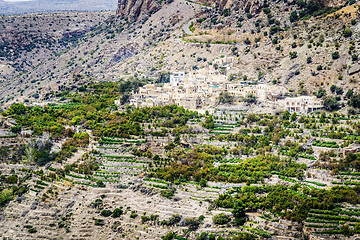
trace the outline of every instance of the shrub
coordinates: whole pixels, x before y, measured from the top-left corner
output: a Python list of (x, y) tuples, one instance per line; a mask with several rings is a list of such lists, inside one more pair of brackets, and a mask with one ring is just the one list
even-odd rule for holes
[(107, 186), (102, 182), (104, 181), (98, 180), (97, 183), (97, 187), (103, 188)]
[(332, 59), (334, 59), (335, 60), (339, 58), (339, 53), (340, 52), (336, 51), (332, 53)]
[(231, 221), (229, 220), (231, 220), (229, 216), (223, 213), (222, 213), (215, 215), (213, 218), (213, 222), (218, 225), (222, 225), (227, 223)]
[(290, 52), (289, 55), (290, 55), (290, 59), (298, 58), (297, 57), (297, 52)]
[(351, 37), (352, 33), (352, 30), (350, 28), (346, 28), (345, 30), (344, 28), (343, 35), (345, 37)]
[(199, 228), (201, 221), (200, 223), (199, 219), (193, 218), (187, 218), (185, 219), (186, 225), (187, 226), (188, 226), (190, 231), (195, 231)]
[(181, 219), (182, 219), (180, 215), (175, 215), (171, 216), (168, 220), (163, 220), (159, 223), (162, 225), (171, 226), (173, 226), (181, 221)]
[(171, 240), (175, 238), (176, 236), (175, 232), (170, 232), (168, 233), (164, 236), (161, 238), (164, 240)]
[(203, 232), (195, 239), (198, 240), (208, 240), (208, 233), (204, 232)]
[(169, 199), (173, 197), (175, 192), (175, 189), (165, 189), (167, 190), (162, 190), (160, 193), (161, 196), (166, 198), (170, 198)]
[(142, 215), (141, 218), (142, 223), (144, 224), (146, 222), (150, 221), (150, 216)]
[(110, 210), (102, 210), (101, 212), (101, 216), (108, 217), (112, 215), (112, 211)]
[(112, 213), (112, 217), (114, 218), (119, 217), (123, 214), (123, 210), (120, 208), (116, 208)]
[(105, 224), (105, 223), (103, 219), (94, 219), (95, 221), (95, 225), (100, 226), (106, 225)]
[(224, 9), (222, 13), (223, 16), (226, 17), (231, 15), (230, 9)]
[(130, 218), (135, 218), (139, 215), (135, 212), (137, 211), (132, 211), (130, 215)]
[(99, 207), (103, 204), (102, 199), (98, 198), (100, 199), (96, 199), (92, 204), (94, 208), (95, 208)]
[[(272, 40), (272, 42), (274, 45), (278, 43), (278, 37), (274, 37)], [(280, 49), (279, 48), (279, 50), (280, 50)]]
[(277, 34), (275, 33), (279, 32), (283, 30), (278, 26), (274, 26), (274, 25), (270, 27), (270, 31), (269, 34), (272, 35)]
[(290, 22), (294, 22), (298, 20), (298, 15), (296, 11), (292, 11), (294, 12), (291, 12), (290, 17)]
[(29, 228), (28, 231), (30, 233), (36, 233), (38, 231), (34, 228)]

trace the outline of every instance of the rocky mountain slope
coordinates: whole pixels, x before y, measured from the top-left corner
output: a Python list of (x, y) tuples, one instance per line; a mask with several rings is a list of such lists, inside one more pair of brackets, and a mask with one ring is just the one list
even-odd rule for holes
[[(0, 101), (3, 108), (16, 101), (36, 101), (54, 96), (59, 89), (73, 89), (92, 81), (116, 81), (134, 76), (138, 77), (155, 78), (162, 72), (180, 70), (185, 71), (206, 66), (214, 59), (224, 56), (235, 56), (233, 67), (227, 74), (239, 79), (258, 81), (285, 86), (289, 91), (288, 95), (309, 94), (321, 88), (328, 90), (333, 83), (346, 89), (356, 89), (359, 69), (358, 58), (359, 15), (357, 5), (353, 2), (338, 6), (344, 3), (330, 1), (313, 3), (273, 1), (187, 1), (183, 0), (165, 1), (135, 0), (121, 0), (117, 11), (118, 15), (106, 13), (92, 14), (98, 18), (88, 19), (84, 14), (70, 20), (68, 29), (55, 24), (22, 35), (10, 30), (17, 24), (23, 24), (22, 29), (30, 28), (36, 23), (33, 16), (2, 17), (2, 28), (6, 30), (0, 46), (5, 54), (1, 59), (1, 80)], [(48, 16), (46, 21), (54, 21), (58, 16)], [(29, 45), (30, 39), (35, 43)]]

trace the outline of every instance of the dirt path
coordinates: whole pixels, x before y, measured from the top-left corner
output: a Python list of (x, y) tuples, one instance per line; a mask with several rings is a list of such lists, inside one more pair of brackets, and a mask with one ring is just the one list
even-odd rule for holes
[(182, 29), (184, 30), (185, 34), (190, 35), (194, 34), (190, 31), (189, 27), (191, 26), (191, 25), (195, 20), (196, 19), (191, 19), (190, 21), (183, 25)]

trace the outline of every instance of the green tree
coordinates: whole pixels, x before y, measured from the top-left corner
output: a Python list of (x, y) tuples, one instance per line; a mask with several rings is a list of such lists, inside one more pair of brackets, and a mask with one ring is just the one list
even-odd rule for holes
[(336, 110), (340, 108), (340, 105), (336, 98), (337, 97), (332, 96), (328, 96), (323, 99), (323, 104), (325, 109), (329, 111), (331, 111)]
[(317, 98), (321, 98), (325, 96), (326, 96), (326, 90), (322, 88), (321, 87), (318, 91), (313, 93)]
[(234, 102), (234, 96), (233, 96), (227, 92), (225, 91), (226, 92), (221, 92), (219, 95), (218, 101), (220, 104), (229, 103), (230, 103), (230, 104)]
[(203, 188), (207, 186), (207, 182), (206, 179), (202, 178), (201, 179), (199, 183), (199, 185)]
[(14, 132), (12, 133), (17, 134), (21, 132), (21, 126), (17, 125), (15, 126), (14, 126), (10, 128), (11, 132)]
[(358, 234), (359, 232), (360, 234), (360, 223), (355, 223), (354, 232)]
[(282, 119), (285, 120), (289, 120), (290, 116), (290, 112), (289, 111), (285, 111), (282, 116)]
[(172, 231), (172, 232), (167, 233), (166, 235), (161, 238), (164, 240), (171, 240), (175, 238), (176, 236), (175, 232)]
[(0, 160), (7, 160), (7, 159), (9, 156), (9, 147), (5, 146), (0, 146)]
[(16, 175), (10, 175), (12, 176), (8, 176), (5, 180), (6, 183), (12, 184), (16, 184), (18, 181), (18, 176)]
[(206, 115), (205, 122), (201, 125), (204, 127), (208, 129), (213, 129), (215, 127), (215, 123), (214, 123), (212, 115), (208, 115), (207, 117)]
[(215, 215), (213, 218), (213, 222), (218, 225), (222, 225), (227, 223), (231, 221), (229, 220), (231, 220), (229, 216), (223, 213), (222, 213)]
[(345, 97), (349, 99), (353, 96), (353, 92), (354, 93), (352, 89), (349, 89), (346, 94)]
[(353, 94), (350, 98), (348, 102), (348, 106), (349, 105), (355, 108), (360, 108), (360, 94)]
[(239, 201), (236, 201), (233, 208), (232, 213), (235, 219), (235, 221), (234, 221), (237, 226), (242, 225), (246, 222), (246, 216), (245, 205), (242, 201), (238, 200)]
[(103, 181), (99, 180), (96, 182), (97, 187), (103, 188), (106, 187), (106, 186)]
[(12, 190), (7, 189), (3, 189), (0, 194), (0, 206), (2, 207), (6, 205), (4, 204), (6, 204), (12, 200), (13, 200), (13, 197)]
[(203, 232), (195, 239), (198, 240), (208, 240), (208, 233), (204, 232)]
[(333, 93), (335, 93), (337, 87), (334, 85), (333, 84), (330, 88), (330, 91)]
[(252, 94), (248, 94), (244, 100), (245, 102), (250, 103), (256, 103), (256, 97)]
[(294, 22), (298, 20), (298, 15), (296, 11), (292, 11), (294, 12), (291, 12), (290, 17), (290, 22)]

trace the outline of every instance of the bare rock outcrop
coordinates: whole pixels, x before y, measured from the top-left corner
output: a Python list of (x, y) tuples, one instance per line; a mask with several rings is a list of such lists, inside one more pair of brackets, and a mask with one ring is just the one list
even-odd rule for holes
[(319, 2), (326, 7), (335, 7), (340, 6), (346, 3), (346, 0), (318, 0), (318, 2)]
[(160, 6), (158, 2), (154, 0), (119, 0), (118, 2), (117, 15), (119, 15), (122, 17), (127, 17), (130, 21), (135, 21), (141, 17), (149, 14), (155, 12), (160, 9)]
[(116, 63), (124, 60), (132, 56), (137, 50), (139, 46), (137, 43), (128, 43), (120, 48), (113, 57), (112, 61), (111, 59), (111, 64), (116, 64)]

